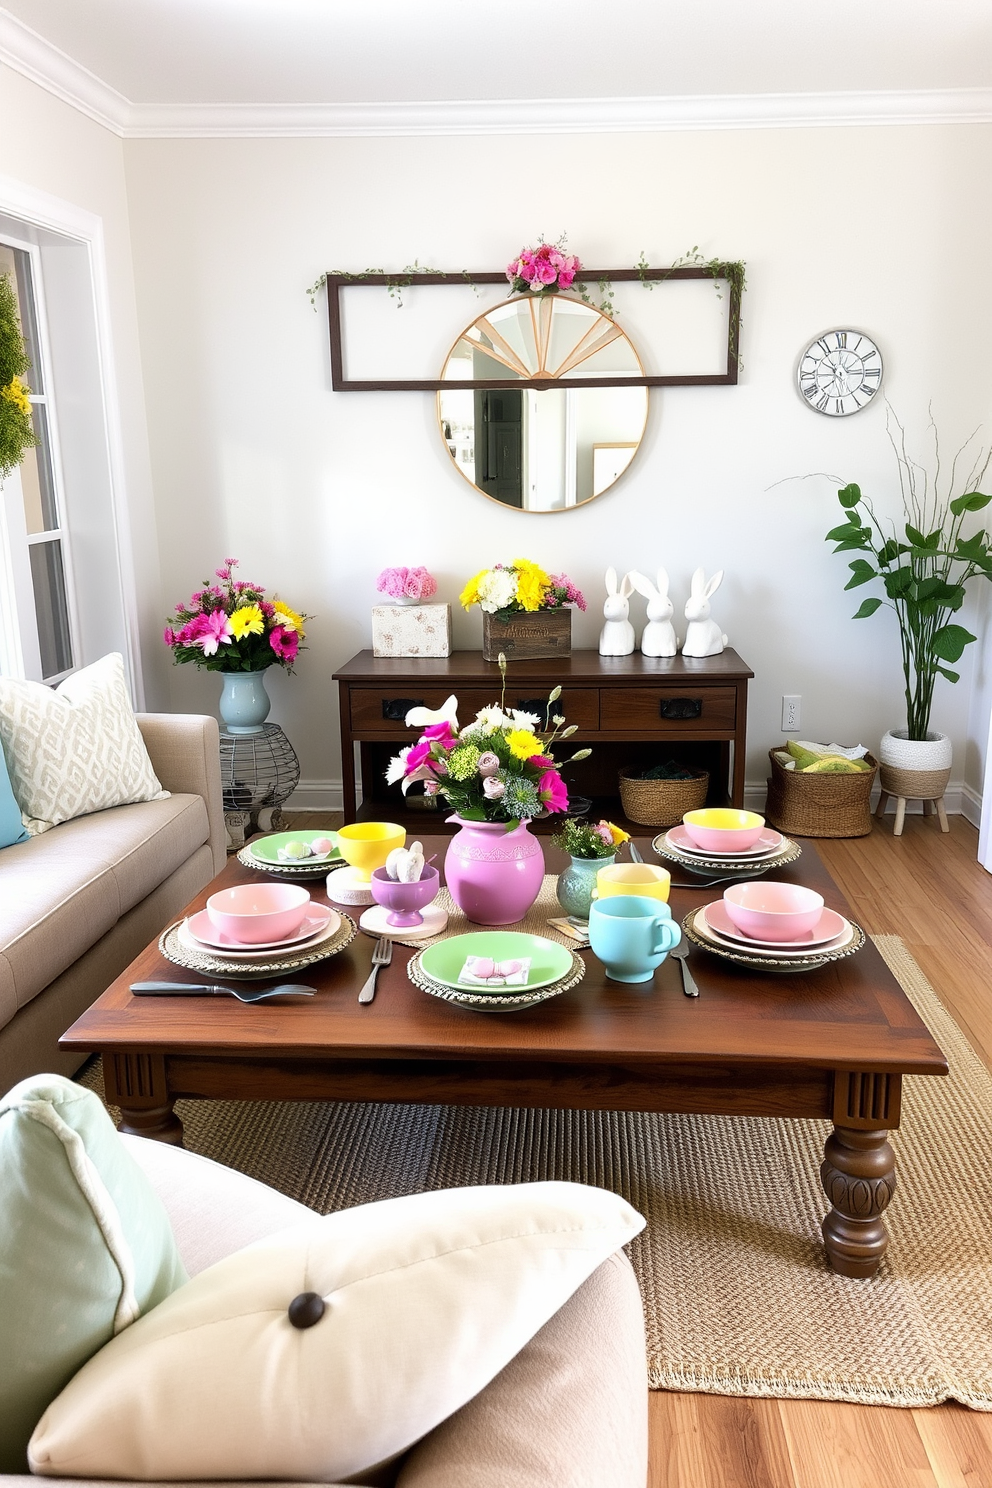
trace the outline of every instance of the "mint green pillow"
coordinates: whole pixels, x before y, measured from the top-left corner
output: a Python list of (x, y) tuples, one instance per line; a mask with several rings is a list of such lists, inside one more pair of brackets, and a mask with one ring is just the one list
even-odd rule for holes
[(27, 1441), (42, 1414), (79, 1368), (116, 1334), (187, 1281), (165, 1209), (146, 1177), (119, 1139), (107, 1111), (95, 1094), (58, 1075), (39, 1075), (20, 1082), (0, 1103), (0, 1472), (27, 1472)]

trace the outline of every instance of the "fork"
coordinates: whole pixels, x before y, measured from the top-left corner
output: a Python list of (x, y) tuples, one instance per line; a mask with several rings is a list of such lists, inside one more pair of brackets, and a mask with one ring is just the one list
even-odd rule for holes
[(371, 1003), (375, 995), (376, 979), (380, 967), (390, 963), (392, 952), (392, 940), (387, 937), (379, 937), (374, 947), (372, 957), (372, 970), (367, 980), (359, 992), (358, 999), (359, 1004)]
[(300, 984), (281, 984), (275, 987), (258, 990), (250, 990), (246, 988), (235, 988), (217, 984), (193, 984), (149, 981), (131, 984), (130, 991), (136, 995), (229, 995), (246, 1004), (261, 1002), (268, 999), (291, 995), (315, 996), (316, 989)]

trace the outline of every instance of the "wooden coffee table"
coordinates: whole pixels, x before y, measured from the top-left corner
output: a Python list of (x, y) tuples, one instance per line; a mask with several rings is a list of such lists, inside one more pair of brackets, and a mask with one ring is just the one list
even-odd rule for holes
[[(831, 1207), (822, 1225), (829, 1260), (845, 1276), (872, 1276), (889, 1242), (882, 1217), (895, 1189), (895, 1161), (887, 1132), (899, 1125), (902, 1076), (947, 1074), (946, 1059), (870, 941), (858, 954), (801, 976), (759, 975), (694, 948), (690, 965), (701, 992), (697, 1000), (683, 996), (678, 965), (669, 959), (642, 988), (611, 983), (589, 950), (586, 979), (569, 993), (516, 1014), (488, 1015), (452, 1006), (415, 988), (406, 976), (407, 947), (395, 946), (392, 964), (380, 973), (375, 1002), (360, 1007), (356, 994), (369, 972), (373, 940), (361, 934), (343, 952), (298, 974), (299, 980), (320, 989), (314, 999), (246, 1006), (228, 998), (133, 998), (128, 989), (132, 980), (203, 980), (162, 959), (154, 942), (63, 1036), (62, 1049), (102, 1053), (107, 1099), (123, 1110), (122, 1130), (180, 1144), (183, 1129), (174, 1109), (175, 1099), (346, 1100), (825, 1118), (833, 1122), (820, 1175)], [(815, 887), (835, 910), (852, 913), (809, 842), (801, 858), (778, 876)], [(717, 889), (671, 890), (672, 913), (680, 920), (689, 909), (720, 896)], [(202, 909), (209, 892), (254, 876), (234, 858), (189, 908)], [(556, 871), (566, 861), (548, 847), (548, 870)], [(444, 837), (425, 841), (443, 858)]]

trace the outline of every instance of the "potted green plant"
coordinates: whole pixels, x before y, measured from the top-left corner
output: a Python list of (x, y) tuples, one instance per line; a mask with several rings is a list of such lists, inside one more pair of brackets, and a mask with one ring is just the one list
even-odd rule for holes
[[(964, 534), (968, 518), (992, 501), (978, 489), (992, 463), (992, 449), (979, 450), (964, 480), (957, 472), (975, 435), (959, 450), (946, 474), (942, 467), (936, 429), (931, 422), (934, 444), (932, 470), (908, 455), (904, 429), (895, 421), (899, 439), (888, 428), (897, 463), (903, 511), (902, 524), (880, 516), (857, 484), (847, 484), (837, 494), (846, 519), (826, 535), (836, 551), (861, 553), (849, 565), (852, 574), (845, 588), (853, 589), (878, 580), (885, 594), (865, 599), (853, 618), (865, 619), (885, 604), (895, 612), (899, 626), (906, 704), (906, 727), (892, 729), (884, 736), (879, 751), (882, 790), (897, 795), (941, 797), (951, 769), (951, 740), (930, 728), (934, 688), (938, 674), (953, 684), (960, 676), (951, 666), (976, 637), (953, 619), (964, 603), (967, 584), (978, 574), (992, 579), (992, 549), (984, 527)], [(944, 780), (914, 781), (912, 789), (901, 789), (891, 771), (934, 772)]]

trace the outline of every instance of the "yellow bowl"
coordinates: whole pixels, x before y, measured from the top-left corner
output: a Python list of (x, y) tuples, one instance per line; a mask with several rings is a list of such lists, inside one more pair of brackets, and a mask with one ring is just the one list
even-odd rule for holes
[(667, 902), (669, 895), (671, 876), (667, 869), (652, 864), (625, 863), (606, 866), (597, 871), (597, 885), (593, 892), (592, 898), (602, 898), (614, 895), (629, 895), (653, 898)]
[(354, 870), (362, 881), (370, 882), (372, 873), (376, 868), (383, 867), (390, 852), (405, 845), (406, 830), (393, 823), (364, 822), (348, 825), (338, 829), (338, 845), (341, 855)]

